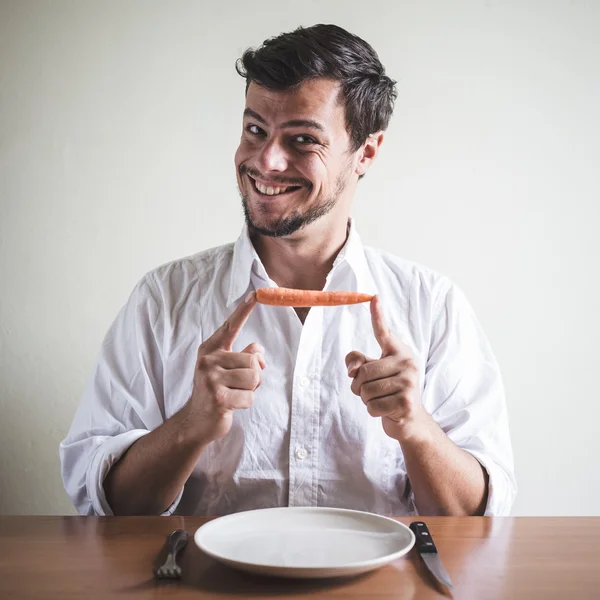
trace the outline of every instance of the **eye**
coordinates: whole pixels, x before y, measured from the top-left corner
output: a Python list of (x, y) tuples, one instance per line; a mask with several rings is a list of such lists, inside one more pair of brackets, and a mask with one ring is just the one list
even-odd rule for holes
[(250, 124), (246, 126), (246, 131), (252, 135), (257, 136), (261, 136), (265, 134), (264, 130), (262, 129), (258, 126), (254, 124)]
[(299, 144), (302, 145), (313, 145), (318, 143), (315, 139), (307, 135), (301, 134), (294, 137), (294, 141)]

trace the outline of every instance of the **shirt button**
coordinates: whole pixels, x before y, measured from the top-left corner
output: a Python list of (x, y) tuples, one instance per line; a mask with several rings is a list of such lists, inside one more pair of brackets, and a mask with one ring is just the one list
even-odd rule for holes
[(305, 448), (300, 448), (296, 450), (296, 457), (301, 460), (305, 459), (306, 458), (308, 454)]
[(300, 380), (300, 384), (302, 387), (306, 387), (310, 384), (310, 380), (307, 376), (303, 376)]

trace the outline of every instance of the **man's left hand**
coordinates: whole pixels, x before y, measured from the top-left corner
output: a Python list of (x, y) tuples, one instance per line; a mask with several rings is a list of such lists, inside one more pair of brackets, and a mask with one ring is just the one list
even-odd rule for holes
[(382, 417), (382, 423), (385, 433), (392, 438), (401, 442), (417, 435), (429, 416), (421, 405), (418, 371), (412, 350), (393, 336), (385, 321), (379, 296), (375, 296), (370, 305), (373, 329), (377, 341), (382, 351), (381, 357), (377, 359), (368, 358), (358, 351), (351, 352), (345, 357), (348, 374), (353, 380), (351, 386), (353, 393), (360, 397), (365, 404), (370, 415), (374, 417)]

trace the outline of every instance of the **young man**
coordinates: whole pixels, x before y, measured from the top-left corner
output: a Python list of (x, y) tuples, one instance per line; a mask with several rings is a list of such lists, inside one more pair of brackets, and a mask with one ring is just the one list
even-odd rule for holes
[[(247, 79), (242, 138), (234, 159), (246, 223), (238, 241), (161, 267), (143, 277), (108, 333), (94, 373), (68, 435), (60, 446), (64, 486), (81, 514), (220, 514), (271, 506), (334, 506), (389, 514), (508, 514), (516, 491), (503, 387), (497, 363), (465, 297), (450, 281), (426, 269), (362, 245), (349, 214), (358, 182), (378, 155), (397, 92), (371, 46), (337, 26), (319, 25), (283, 34), (244, 54), (237, 71)], [(371, 304), (297, 309), (256, 304), (255, 289), (269, 286), (316, 290), (345, 290), (377, 294)]]

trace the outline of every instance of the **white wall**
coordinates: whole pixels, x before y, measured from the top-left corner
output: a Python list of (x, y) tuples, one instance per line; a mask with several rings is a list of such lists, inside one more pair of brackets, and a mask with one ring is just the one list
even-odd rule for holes
[(140, 276), (160, 263), (235, 239), (242, 224), (232, 158), (240, 132), (244, 81), (235, 73), (234, 62), (246, 47), (301, 24), (335, 22), (371, 41), (400, 87), (396, 113), (377, 165), (361, 184), (354, 215), (364, 240), (448, 274), (466, 291), (486, 330), (504, 371), (520, 491), (513, 513), (533, 515), (600, 515), (599, 398), (596, 383), (600, 329), (598, 253), (600, 134), (600, 3), (593, 1), (345, 1), (163, 2), (2, 1), (0, 7), (0, 513), (73, 513), (61, 483), (57, 447), (66, 432), (105, 331)]

